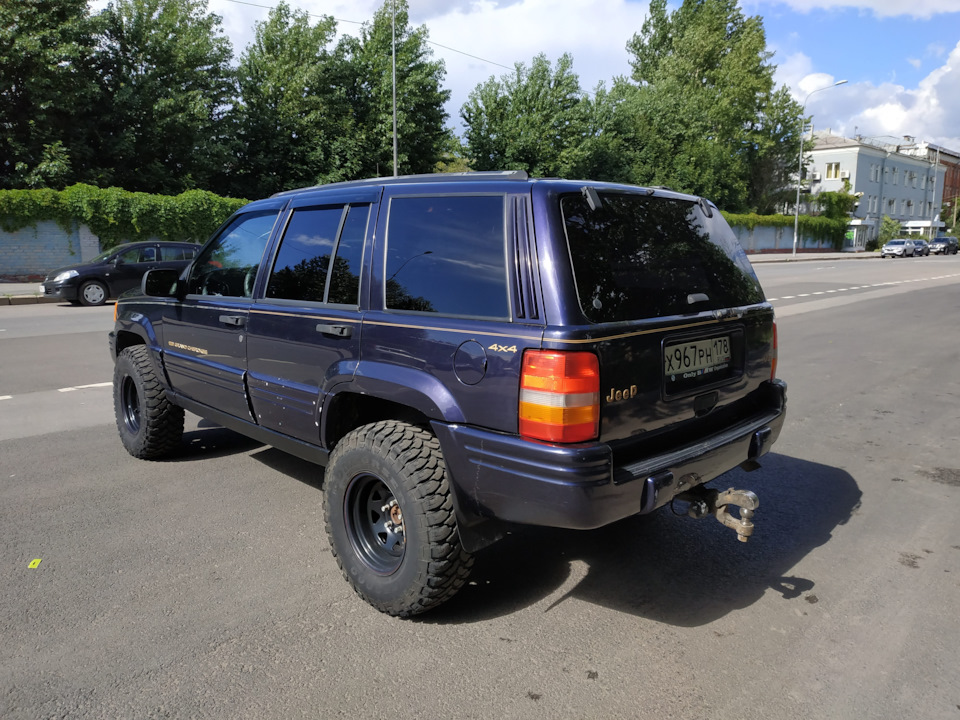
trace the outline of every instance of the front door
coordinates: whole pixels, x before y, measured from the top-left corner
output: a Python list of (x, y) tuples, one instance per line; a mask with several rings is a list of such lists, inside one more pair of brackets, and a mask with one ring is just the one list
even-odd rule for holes
[(166, 318), (163, 336), (165, 364), (173, 389), (195, 401), (240, 418), (251, 420), (246, 384), (246, 328), (256, 275), (267, 243), (279, 213), (279, 208), (252, 211), (237, 216), (224, 228), (218, 237), (204, 248), (191, 268), (187, 281), (187, 294), (172, 317)]

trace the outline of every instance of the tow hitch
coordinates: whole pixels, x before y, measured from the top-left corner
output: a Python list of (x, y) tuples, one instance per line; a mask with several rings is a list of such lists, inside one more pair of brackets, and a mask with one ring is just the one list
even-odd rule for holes
[[(697, 520), (711, 514), (724, 525), (736, 531), (739, 542), (746, 542), (754, 531), (753, 515), (759, 504), (759, 498), (751, 491), (731, 488), (722, 492), (702, 486), (698, 486), (690, 490), (679, 494), (674, 498), (689, 503), (687, 515)], [(739, 518), (733, 517), (727, 508), (730, 504), (740, 507)]]

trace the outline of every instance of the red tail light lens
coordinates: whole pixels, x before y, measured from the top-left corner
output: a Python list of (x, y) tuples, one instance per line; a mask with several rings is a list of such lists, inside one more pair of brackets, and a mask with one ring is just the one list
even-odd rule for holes
[(522, 437), (533, 439), (566, 443), (589, 441), (599, 436), (600, 398), (599, 362), (597, 356), (591, 352), (529, 351), (524, 352), (521, 381), (519, 411), (519, 430)]

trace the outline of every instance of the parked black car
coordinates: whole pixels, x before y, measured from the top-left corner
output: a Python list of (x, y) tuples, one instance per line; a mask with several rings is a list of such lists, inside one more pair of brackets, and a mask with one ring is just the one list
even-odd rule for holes
[(123, 446), (136, 458), (158, 458), (180, 451), (185, 410), (323, 466), (326, 531), (337, 563), (356, 592), (381, 611), (402, 617), (423, 612), (450, 598), (467, 580), (475, 552), (508, 533), (515, 524), (588, 530), (668, 506), (697, 518), (712, 515), (746, 542), (759, 499), (749, 490), (704, 487), (732, 468), (755, 470), (778, 436), (785, 418), (786, 384), (778, 379), (775, 313), (732, 229), (709, 200), (663, 189), (584, 181), (528, 178), (525, 172), (451, 174), (348, 182), (284, 193), (244, 206), (209, 240), (187, 271), (150, 270), (139, 294), (121, 296), (111, 337), (116, 421)]
[(56, 297), (72, 303), (93, 306), (101, 305), (108, 299), (117, 297), (124, 292), (140, 285), (142, 277), (148, 270), (162, 268), (183, 270), (195, 256), (199, 245), (183, 242), (149, 241), (124, 244), (104, 252), (87, 262), (59, 268), (49, 273), (40, 288), (45, 297)]
[(951, 236), (940, 236), (933, 239), (929, 245), (930, 252), (937, 254), (942, 254), (946, 255), (958, 253), (958, 238)]

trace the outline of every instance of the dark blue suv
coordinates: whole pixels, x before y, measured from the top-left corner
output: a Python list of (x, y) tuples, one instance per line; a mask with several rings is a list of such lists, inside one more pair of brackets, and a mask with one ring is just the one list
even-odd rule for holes
[(430, 609), (452, 596), (466, 581), (476, 551), (500, 538), (515, 523), (588, 530), (683, 500), (694, 518), (711, 513), (747, 540), (758, 498), (747, 490), (711, 490), (704, 485), (735, 466), (754, 468), (780, 433), (785, 411), (785, 384), (776, 378), (777, 344), (773, 310), (732, 231), (710, 201), (667, 190), (591, 182), (528, 178), (522, 171), (406, 177), (342, 183), (287, 192), (247, 205), (223, 224), (184, 272), (161, 270), (146, 274), (141, 295), (121, 297), (111, 338), (117, 423), (124, 446), (137, 458), (158, 458), (179, 448), (184, 409), (325, 467), (325, 522), (334, 556), (357, 593), (381, 611), (404, 617)]

